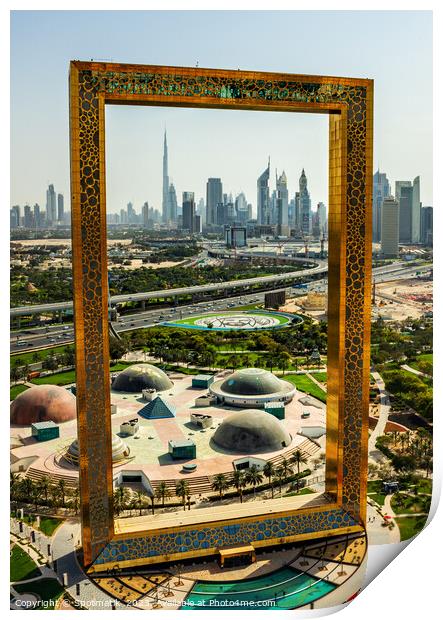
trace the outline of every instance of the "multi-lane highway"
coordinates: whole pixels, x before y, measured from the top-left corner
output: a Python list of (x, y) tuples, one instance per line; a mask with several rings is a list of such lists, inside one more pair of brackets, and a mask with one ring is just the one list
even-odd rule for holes
[[(253, 303), (264, 303), (264, 292), (255, 292), (237, 295), (233, 292), (230, 297), (212, 301), (207, 300), (176, 307), (177, 308), (159, 308), (122, 316), (113, 326), (117, 333), (139, 328), (153, 326), (163, 322), (186, 317), (206, 311), (219, 311), (229, 309), (241, 305), (247, 305)], [(32, 328), (11, 333), (10, 345), (12, 353), (26, 352), (48, 347), (72, 343), (74, 337), (72, 325), (65, 325), (59, 324), (46, 327)], [(389, 266), (378, 267), (373, 270), (373, 279), (378, 283), (400, 279), (410, 278), (418, 272), (424, 274), (432, 269), (432, 265), (412, 266), (407, 263), (396, 263)], [(308, 290), (325, 291), (327, 286), (327, 277), (308, 284)], [(287, 288), (287, 295), (306, 294), (306, 289), (298, 291), (292, 288)], [(308, 270), (296, 273), (306, 275)], [(132, 295), (133, 300), (138, 296)], [(221, 285), (216, 285), (217, 289)]]
[[(201, 295), (207, 293), (214, 293), (222, 291), (233, 291), (237, 289), (247, 289), (248, 287), (260, 284), (264, 286), (271, 285), (277, 286), (299, 279), (327, 272), (327, 262), (318, 260), (309, 260), (308, 262), (313, 262), (318, 263), (313, 267), (297, 271), (271, 275), (258, 278), (251, 278), (243, 279), (185, 287), (143, 292), (132, 294), (117, 295), (111, 297), (111, 304), (117, 304), (132, 301), (138, 302), (155, 299), (174, 298), (184, 296)], [(10, 313), (11, 318), (21, 316), (49, 312), (55, 312), (65, 310), (72, 310), (73, 306), (72, 300), (64, 302), (39, 304), (28, 306), (23, 306), (11, 308)]]

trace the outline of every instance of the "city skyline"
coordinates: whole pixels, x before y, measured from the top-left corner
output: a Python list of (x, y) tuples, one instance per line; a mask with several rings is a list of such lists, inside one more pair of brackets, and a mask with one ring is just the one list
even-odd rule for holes
[[(374, 169), (385, 170), (391, 179), (412, 179), (420, 175), (423, 205), (432, 205), (432, 18), (430, 12), (377, 11), (361, 12), (217, 12), (217, 29), (233, 33), (230, 45), (222, 43), (214, 50), (213, 31), (206, 26), (214, 21), (214, 12), (94, 12), (13, 12), (11, 37), (12, 153), (11, 204), (44, 204), (45, 187), (52, 181), (67, 197), (69, 193), (69, 162), (67, 100), (67, 69), (70, 58), (112, 58), (125, 62), (146, 62), (175, 65), (228, 67), (301, 73), (361, 76), (375, 78), (375, 107)], [(151, 197), (146, 190), (152, 178), (161, 179), (161, 148), (164, 126), (168, 126), (170, 156), (169, 173), (179, 196), (181, 191), (194, 191), (196, 198), (204, 197), (206, 178), (220, 176), (230, 192), (245, 192), (248, 200), (255, 204), (256, 169), (264, 169), (269, 154), (274, 163), (271, 170), (286, 171), (290, 196), (295, 190), (300, 170), (304, 167), (309, 178), (312, 201), (327, 203), (327, 119), (321, 115), (282, 114), (160, 108), (138, 109), (108, 106), (107, 110), (108, 166), (108, 212), (116, 212), (130, 200), (140, 207), (146, 200), (161, 211), (161, 190)], [(279, 30), (279, 45), (264, 52), (251, 35), (260, 28), (271, 34)], [(178, 126), (188, 139), (182, 163), (179, 159)], [(212, 162), (213, 169), (202, 172), (208, 160), (208, 143), (213, 146), (217, 156)], [(122, 18), (132, 34), (130, 40), (118, 36)], [(191, 33), (185, 50), (177, 44), (184, 29)], [(290, 36), (294, 23), (303, 26), (296, 41)], [(408, 84), (408, 95), (398, 106), (398, 93), (403, 92), (406, 79)], [(194, 182), (190, 165), (200, 173), (201, 186)], [(309, 46), (309, 34), (315, 32), (316, 48)], [(27, 96), (31, 88), (34, 105), (29, 109)], [(150, 41), (140, 35), (149, 27)], [(51, 76), (51, 89), (46, 88), (47, 74)], [(145, 153), (148, 140), (152, 155)], [(120, 181), (119, 172), (126, 178), (125, 184)], [(249, 179), (250, 188), (244, 184), (243, 178)], [(348, 54), (355, 47), (359, 54)], [(175, 128), (171, 113), (177, 118)]]

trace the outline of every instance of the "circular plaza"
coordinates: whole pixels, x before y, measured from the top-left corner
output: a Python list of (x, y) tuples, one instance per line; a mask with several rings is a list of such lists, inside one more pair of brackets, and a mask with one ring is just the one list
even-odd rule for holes
[(190, 329), (225, 331), (230, 330), (258, 330), (275, 329), (288, 326), (291, 324), (302, 322), (302, 318), (297, 315), (279, 312), (247, 310), (248, 311), (230, 311), (214, 313), (207, 313), (170, 322), (165, 322), (164, 326), (179, 327)]

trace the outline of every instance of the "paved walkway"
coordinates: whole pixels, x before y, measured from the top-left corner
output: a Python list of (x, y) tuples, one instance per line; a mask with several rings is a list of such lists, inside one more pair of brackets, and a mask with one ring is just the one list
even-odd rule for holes
[(406, 364), (401, 365), (402, 370), (403, 369), (418, 376), (429, 378), (433, 378), (429, 375), (420, 371), (417, 370)]
[[(71, 519), (67, 519), (56, 531), (53, 541), (53, 556), (57, 561), (57, 572), (60, 580), (63, 584), (63, 576), (66, 572), (67, 578), (67, 584), (66, 589), (73, 598), (81, 604), (81, 606), (90, 610), (108, 610), (112, 609), (112, 603), (115, 604), (116, 609), (131, 609), (117, 601), (98, 588), (88, 579), (78, 563), (74, 545), (78, 542), (80, 533), (80, 525), (77, 520)], [(77, 585), (81, 593), (77, 595)]]
[[(310, 372), (306, 372), (306, 376), (312, 380), (322, 391), (326, 393), (327, 391), (327, 389), (324, 384), (319, 382), (311, 372), (315, 372), (316, 371), (308, 371)], [(316, 372), (321, 372), (322, 371), (318, 371)]]
[(378, 451), (375, 446), (377, 438), (384, 433), (385, 426), (388, 421), (391, 406), (389, 394), (386, 390), (384, 382), (379, 373), (374, 371), (372, 374), (374, 380), (380, 393), (380, 402), (379, 417), (376, 425), (370, 436), (368, 443), (368, 455), (377, 461), (378, 460), (377, 455)]

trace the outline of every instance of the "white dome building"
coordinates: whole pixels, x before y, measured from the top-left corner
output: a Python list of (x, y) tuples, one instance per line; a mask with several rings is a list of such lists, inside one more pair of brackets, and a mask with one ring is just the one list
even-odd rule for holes
[(213, 383), (209, 388), (211, 393), (217, 397), (219, 401), (228, 405), (245, 408), (264, 408), (267, 403), (271, 402), (278, 402), (287, 403), (291, 401), (296, 392), (296, 387), (289, 382), (280, 379), (270, 372), (259, 368), (247, 368), (236, 371), (226, 378)]

